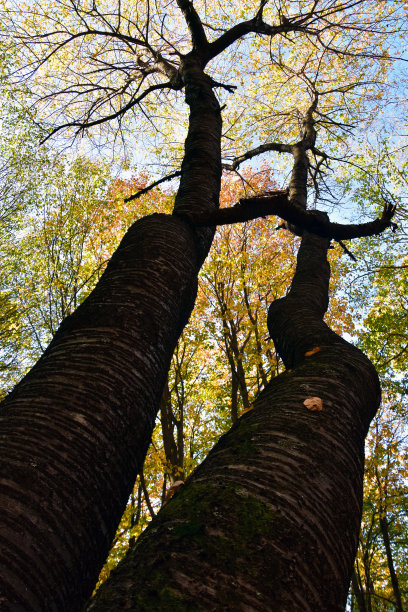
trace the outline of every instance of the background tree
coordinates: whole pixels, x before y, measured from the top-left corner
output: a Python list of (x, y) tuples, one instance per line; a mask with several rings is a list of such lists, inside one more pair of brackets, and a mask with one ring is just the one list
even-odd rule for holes
[(404, 433), (406, 417), (399, 404), (389, 401), (376, 418), (368, 442), (365, 494), (362, 527), (352, 589), (357, 605), (351, 609), (366, 610), (403, 610), (406, 606), (407, 591), (406, 586), (406, 573), (403, 560), (406, 555), (407, 538), (406, 529), (406, 437)]

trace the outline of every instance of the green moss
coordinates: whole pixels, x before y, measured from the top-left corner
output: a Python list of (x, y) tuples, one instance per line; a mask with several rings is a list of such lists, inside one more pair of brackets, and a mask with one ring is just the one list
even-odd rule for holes
[(189, 522), (184, 522), (172, 527), (171, 532), (173, 537), (180, 538), (187, 537), (191, 538), (196, 537), (200, 537), (204, 535), (204, 530), (203, 525), (195, 521)]
[[(174, 557), (174, 568), (184, 571), (183, 560), (185, 553), (209, 565), (212, 572), (226, 572), (232, 577), (254, 576), (255, 582), (265, 580), (265, 574), (261, 567), (266, 569), (270, 588), (275, 588), (281, 578), (281, 567), (268, 542), (280, 535), (285, 528), (286, 520), (269, 506), (243, 487), (232, 483), (225, 484), (206, 482), (191, 482), (174, 497), (162, 510), (156, 520), (156, 528), (161, 535), (165, 550), (171, 550)], [(206, 612), (206, 608), (199, 607), (189, 594), (183, 593), (172, 579), (171, 565), (168, 572), (161, 567), (161, 552), (158, 548), (152, 556), (153, 562), (144, 567), (138, 566), (138, 582), (140, 586), (131, 609), (146, 612)], [(217, 594), (220, 609), (240, 609), (239, 593), (235, 596), (235, 590), (232, 586)]]
[[(247, 457), (255, 455), (258, 451), (256, 445), (252, 442), (252, 437), (257, 431), (260, 426), (256, 423), (250, 423), (244, 415), (239, 421), (232, 437), (228, 437), (228, 442), (226, 436), (226, 441), (228, 445), (228, 449), (233, 455), (237, 455), (243, 457)], [(247, 413), (249, 417), (249, 413)]]
[(192, 545), (204, 551), (204, 555), (211, 559), (212, 565), (237, 569), (241, 566), (250, 567), (254, 561), (253, 556), (259, 555), (259, 542), (261, 537), (267, 538), (280, 532), (282, 517), (261, 501), (239, 486), (228, 485), (223, 487), (219, 485), (213, 486), (202, 483), (190, 483), (188, 488), (177, 496), (169, 507), (162, 511), (172, 515), (177, 522), (177, 516), (183, 516), (183, 522), (173, 524), (169, 528), (170, 538), (181, 539), (188, 538)]
[(153, 577), (151, 582), (152, 588), (146, 591), (136, 599), (139, 609), (148, 612), (175, 612), (204, 612), (204, 610), (191, 603), (185, 601), (182, 595), (168, 585), (169, 580), (167, 576), (158, 570)]
[[(156, 529), (165, 543), (165, 549), (172, 551), (175, 567), (184, 570), (183, 561), (186, 555), (211, 567), (211, 572), (221, 572), (240, 579), (252, 575), (256, 582), (265, 580), (265, 570), (270, 588), (275, 588), (282, 576), (282, 568), (271, 543), (288, 531), (287, 519), (278, 513), (270, 506), (255, 496), (253, 492), (240, 484), (215, 477), (213, 482), (209, 476), (205, 480), (189, 481), (160, 512), (154, 523)], [(160, 549), (155, 552), (154, 567), (150, 566), (146, 581), (139, 575), (140, 584), (146, 586), (139, 591), (136, 609), (158, 611), (176, 610), (182, 612), (203, 612), (188, 595), (182, 593), (177, 585), (172, 583), (171, 576), (160, 572)], [(252, 423), (250, 414), (236, 424), (232, 438), (227, 435), (217, 448), (230, 455), (232, 463), (247, 464), (247, 456), (258, 452), (252, 440), (260, 425)], [(225, 593), (217, 593), (220, 609), (239, 609), (240, 600), (234, 601), (235, 588), (225, 588)]]

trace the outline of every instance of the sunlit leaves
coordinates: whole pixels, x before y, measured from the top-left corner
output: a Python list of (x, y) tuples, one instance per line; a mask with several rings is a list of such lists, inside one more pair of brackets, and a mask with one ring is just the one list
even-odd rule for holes
[[(113, 4), (107, 0), (92, 2), (54, 0), (51, 4), (36, 0), (25, 5), (9, 0), (4, 6), (3, 23), (8, 33), (13, 33), (20, 50), (21, 65), (18, 75), (28, 79), (33, 98), (50, 127), (73, 123), (67, 134), (83, 133), (82, 126), (89, 125), (91, 134), (102, 144), (121, 130), (134, 154), (143, 138), (143, 150), (156, 155), (165, 143), (174, 143), (173, 165), (177, 162), (184, 133), (179, 130), (185, 119), (181, 96), (170, 89), (150, 89), (172, 80), (179, 67), (181, 55), (191, 50), (191, 41), (187, 26), (176, 2), (124, 2)], [(216, 90), (226, 107), (224, 111), (225, 139), (224, 155), (229, 158), (246, 148), (267, 140), (297, 140), (304, 111), (310, 102), (311, 89), (316, 89), (321, 97), (319, 121), (322, 140), (347, 145), (350, 125), (371, 119), (378, 105), (387, 98), (386, 77), (392, 62), (396, 37), (404, 28), (403, 3), (398, 1), (360, 0), (289, 1), (268, 2), (263, 9), (264, 23), (273, 28), (287, 23), (289, 32), (250, 34), (236, 41), (210, 62), (208, 72), (217, 82), (233, 84), (239, 87), (233, 97), (222, 88)], [(239, 23), (254, 19), (257, 9), (251, 2), (198, 2), (194, 3), (210, 43)], [(109, 117), (113, 118), (109, 125), (99, 122)]]
[(406, 400), (402, 397), (387, 397), (384, 402), (384, 406), (373, 422), (366, 444), (367, 454), (365, 476), (363, 515), (359, 546), (356, 562), (356, 575), (368, 608), (376, 611), (395, 609), (396, 597), (391, 580), (389, 563), (385, 548), (383, 529), (380, 524), (381, 519), (386, 526), (389, 538), (393, 564), (402, 599), (403, 610), (406, 606), (408, 591), (408, 578), (405, 561), (408, 550), (407, 498), (408, 450), (406, 431)]

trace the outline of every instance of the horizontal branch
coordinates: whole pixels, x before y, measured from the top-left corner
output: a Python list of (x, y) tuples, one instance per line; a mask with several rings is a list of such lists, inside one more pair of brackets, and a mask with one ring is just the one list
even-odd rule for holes
[(223, 163), (223, 167), (225, 170), (234, 171), (244, 162), (257, 156), (270, 151), (282, 153), (292, 153), (292, 145), (285, 144), (281, 143), (266, 143), (262, 144), (255, 148), (247, 151), (243, 154), (234, 158), (230, 164)]
[[(229, 163), (223, 163), (222, 166), (224, 170), (231, 171), (235, 171), (242, 163), (266, 152), (289, 153), (293, 153), (294, 148), (299, 142), (290, 144), (271, 142), (269, 143), (265, 143), (247, 151), (241, 155), (236, 157)], [(321, 157), (324, 161), (331, 158), (325, 153), (317, 149), (312, 141), (305, 144), (307, 150), (311, 150), (315, 155)], [(300, 142), (304, 141), (303, 138)]]
[(232, 207), (220, 209), (194, 215), (187, 215), (190, 221), (196, 226), (221, 225), (243, 222), (270, 215), (277, 215), (282, 217), (289, 204), (288, 199), (288, 190), (275, 191), (265, 196), (243, 199), (239, 201), (239, 203)]
[(189, 220), (197, 226), (220, 225), (243, 222), (270, 215), (277, 215), (287, 222), (317, 235), (338, 241), (381, 234), (386, 228), (391, 227), (394, 231), (397, 225), (391, 221), (397, 207), (389, 204), (385, 205), (381, 217), (370, 222), (359, 224), (343, 224), (333, 223), (318, 211), (305, 210), (291, 203), (288, 198), (288, 190), (276, 191), (263, 196), (241, 199), (235, 207), (221, 209), (196, 215), (188, 215)]

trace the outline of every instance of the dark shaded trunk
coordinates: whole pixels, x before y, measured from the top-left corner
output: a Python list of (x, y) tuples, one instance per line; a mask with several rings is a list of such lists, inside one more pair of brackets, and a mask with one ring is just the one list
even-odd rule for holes
[(2, 502), (1, 594), (5, 601), (3, 609), (75, 610), (78, 602), (89, 596), (108, 550), (137, 474), (142, 467), (174, 346), (189, 316), (195, 297), (197, 268), (194, 242), (189, 228), (179, 219), (161, 214), (142, 219), (128, 232), (94, 292), (62, 325), (40, 361), (2, 404), (1, 419)]
[(401, 596), (398, 579), (395, 570), (389, 535), (388, 523), (386, 515), (384, 511), (382, 511), (379, 521), (380, 527), (385, 548), (386, 551), (387, 561), (389, 571), (394, 595), (395, 603), (395, 608), (397, 612), (403, 612)]
[[(237, 330), (235, 322), (231, 319), (227, 319), (228, 313), (225, 305), (222, 311), (223, 321), (223, 329), (225, 349), (230, 366), (231, 372), (231, 376), (234, 380), (233, 384), (239, 389), (244, 409), (248, 409), (250, 405), (248, 389), (246, 384), (245, 373), (242, 361), (242, 348), (239, 347)], [(231, 414), (233, 414), (233, 410), (231, 407)]]
[[(142, 468), (175, 344), (189, 317), (196, 296), (197, 272), (210, 247), (213, 235), (213, 228), (197, 230), (179, 216), (153, 215), (139, 221), (128, 231), (94, 291), (76, 311), (63, 322), (43, 357), (3, 403), (0, 409), (2, 451), (0, 504), (1, 538), (0, 567), (0, 606), (2, 610), (74, 611), (80, 609), (92, 591), (138, 473)], [(218, 206), (221, 170), (220, 150), (221, 122), (219, 105), (211, 89), (211, 83), (191, 57), (185, 57), (181, 71), (186, 87), (186, 100), (190, 107), (190, 121), (180, 187), (175, 206), (175, 213), (208, 211)]]
[(352, 591), (356, 599), (358, 608), (358, 612), (367, 612), (365, 601), (364, 592), (361, 583), (361, 579), (359, 574), (354, 567), (352, 575)]
[(231, 423), (233, 424), (237, 422), (238, 418), (238, 382), (235, 371), (231, 365), (230, 361), (231, 371), (231, 407), (230, 405)]
[[(269, 315), (269, 329), (288, 371), (273, 379), (254, 403), (254, 409), (246, 413), (216, 445), (205, 460), (139, 539), (134, 549), (113, 573), (87, 608), (93, 612), (123, 609), (150, 611), (164, 609), (206, 611), (210, 610), (339, 611), (344, 610), (357, 546), (361, 514), (364, 453), (364, 440), (370, 422), (378, 407), (380, 396), (378, 378), (372, 365), (360, 351), (337, 336), (321, 321), (327, 306), (329, 267), (326, 260), (327, 240), (306, 234), (299, 252), (297, 269), (290, 294), (272, 305)], [(303, 402), (312, 397), (322, 400), (322, 411), (310, 411)], [(308, 357), (304, 354), (317, 347), (321, 348)]]
[[(172, 410), (171, 396), (168, 383), (165, 384), (160, 406), (163, 446), (165, 454), (167, 475), (171, 486), (176, 480), (184, 480), (184, 450), (183, 427), (183, 422), (182, 413), (177, 420)], [(174, 435), (174, 429), (176, 426), (176, 439)]]

